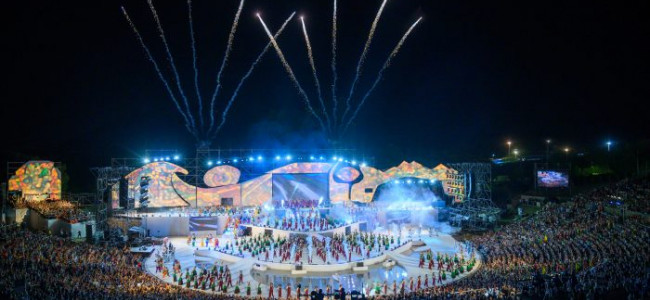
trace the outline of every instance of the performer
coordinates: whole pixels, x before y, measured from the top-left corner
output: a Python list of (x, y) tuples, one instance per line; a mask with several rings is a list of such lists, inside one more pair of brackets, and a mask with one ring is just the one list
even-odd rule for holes
[(268, 298), (271, 299), (273, 298), (273, 292), (274, 286), (272, 282), (271, 282), (269, 286), (269, 293)]

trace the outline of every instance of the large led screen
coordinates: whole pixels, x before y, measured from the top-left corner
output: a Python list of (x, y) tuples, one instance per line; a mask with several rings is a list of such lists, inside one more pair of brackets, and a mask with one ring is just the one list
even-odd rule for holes
[(560, 188), (569, 186), (569, 176), (566, 172), (547, 170), (538, 170), (537, 173), (537, 187), (554, 188)]
[(328, 201), (328, 173), (314, 173), (312, 174), (298, 173), (292, 174), (272, 174), (272, 199), (274, 203), (297, 201), (307, 200), (311, 201), (318, 200)]

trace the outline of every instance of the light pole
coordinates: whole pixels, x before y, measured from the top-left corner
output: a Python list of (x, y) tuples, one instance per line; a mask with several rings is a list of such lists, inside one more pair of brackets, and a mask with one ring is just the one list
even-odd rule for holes
[(549, 160), (549, 152), (551, 140), (549, 139), (547, 139), (546, 142), (546, 160), (547, 164)]
[(509, 140), (507, 141), (508, 149), (508, 156), (512, 155), (511, 154), (511, 146), (512, 142)]
[(567, 147), (564, 148), (565, 156), (565, 158), (568, 162), (568, 156), (570, 149)]

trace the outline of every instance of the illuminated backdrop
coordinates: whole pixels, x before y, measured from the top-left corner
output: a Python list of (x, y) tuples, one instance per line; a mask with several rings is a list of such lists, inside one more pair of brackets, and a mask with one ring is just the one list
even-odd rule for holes
[(51, 199), (50, 200), (61, 200), (61, 174), (52, 161), (29, 161), (22, 165), (9, 180), (9, 192), (21, 192), (23, 199), (31, 201)]
[(198, 187), (183, 181), (177, 174), (188, 174), (187, 170), (169, 162), (154, 162), (145, 165), (126, 176), (129, 183), (129, 197), (134, 199), (137, 207), (140, 190), (140, 180), (145, 176), (150, 178), (149, 191), (150, 207), (201, 206), (221, 205), (226, 200), (231, 200), (234, 206), (244, 206), (261, 205), (272, 199), (273, 183), (273, 174), (326, 174), (329, 187), (324, 193), (329, 193), (329, 198), (332, 203), (351, 201), (368, 203), (372, 201), (378, 185), (402, 178), (416, 178), (426, 180), (437, 180), (441, 182), (445, 193), (453, 197), (456, 202), (464, 201), (464, 178), (455, 170), (441, 164), (433, 168), (428, 168), (416, 162), (403, 162), (399, 165), (384, 171), (366, 166), (352, 166), (344, 162), (329, 163), (325, 162), (296, 162), (271, 170), (261, 176), (239, 183), (241, 173), (239, 169), (228, 165), (217, 166), (207, 171), (203, 178), (206, 188)]

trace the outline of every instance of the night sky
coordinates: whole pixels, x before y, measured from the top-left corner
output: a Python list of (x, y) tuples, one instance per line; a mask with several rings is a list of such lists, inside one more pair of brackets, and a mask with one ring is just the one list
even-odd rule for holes
[[(424, 17), (398, 55), (339, 147), (352, 148), (376, 157), (380, 167), (389, 167), (405, 160), (417, 160), (429, 165), (446, 161), (475, 161), (506, 152), (505, 140), (511, 138), (527, 153), (543, 153), (545, 139), (550, 136), (558, 147), (568, 145), (578, 150), (600, 147), (608, 137), (624, 143), (648, 137), (647, 104), (649, 97), (650, 10), (648, 1), (610, 1), (605, 3), (568, 1), (510, 2), (478, 1), (391, 1), (387, 4), (373, 41), (357, 93), (366, 92), (384, 60), (405, 31), (420, 15)], [(145, 0), (111, 1), (12, 1), (3, 5), (4, 32), (2, 42), (4, 78), (2, 82), (3, 176), (4, 162), (38, 157), (67, 163), (71, 181), (92, 189), (89, 167), (109, 164), (111, 157), (140, 157), (146, 149), (178, 149), (183, 153), (192, 153), (195, 143), (119, 10), (124, 5), (161, 64), (166, 63), (163, 49)], [(236, 148), (324, 148), (329, 147), (283, 69), (275, 52), (269, 51), (234, 103), (225, 126), (213, 142), (213, 147)], [(248, 1), (243, 10), (232, 56), (224, 74), (224, 94), (229, 96), (238, 80), (268, 41), (254, 13), (260, 12), (274, 33), (292, 11), (305, 16), (320, 77), (329, 100), (332, 1)], [(194, 0), (194, 14), (201, 88), (205, 98), (212, 90), (238, 0), (212, 1)], [(339, 99), (347, 94), (368, 31), (381, 0), (339, 1), (338, 34)], [(156, 5), (188, 94), (193, 95), (190, 42), (185, 1), (157, 1)], [(293, 20), (278, 41), (307, 92), (316, 100), (299, 19)], [(220, 110), (227, 99), (220, 97), (217, 106)]]

